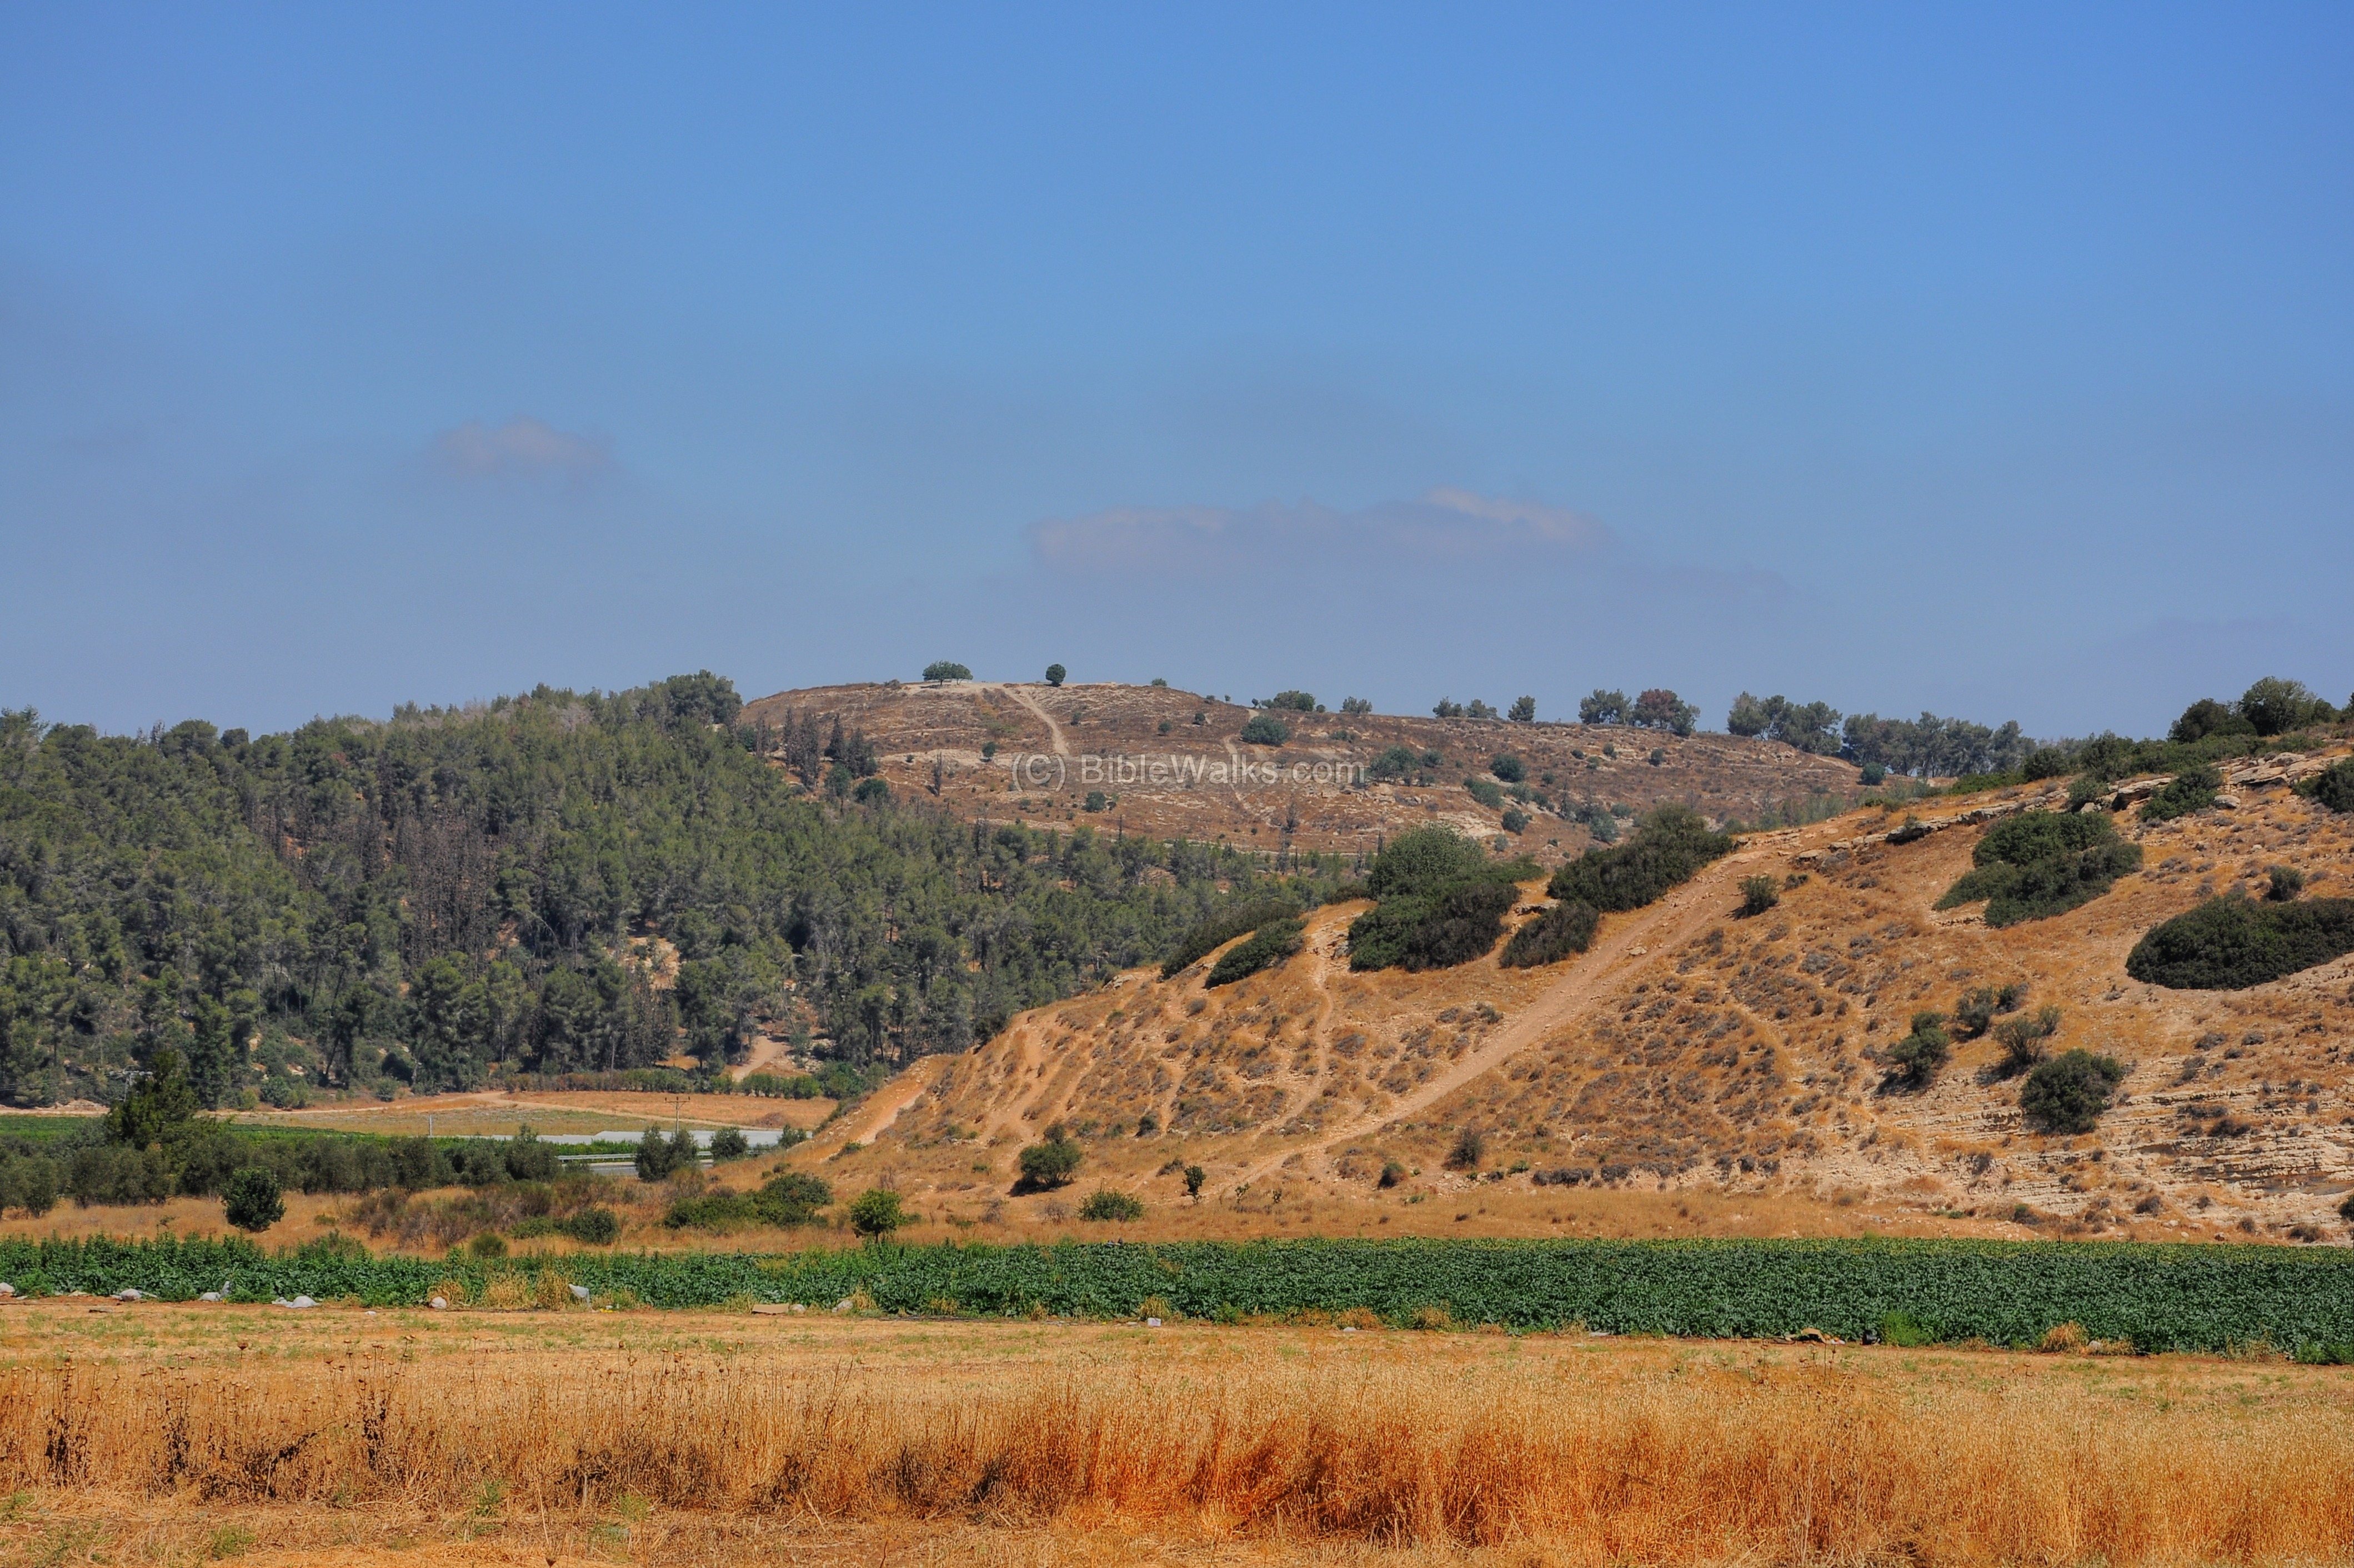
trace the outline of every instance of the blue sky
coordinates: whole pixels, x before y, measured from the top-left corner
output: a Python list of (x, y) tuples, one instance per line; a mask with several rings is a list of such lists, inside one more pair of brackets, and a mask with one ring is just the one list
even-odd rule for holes
[(1951, 711), (2047, 735), (2159, 728), (2190, 698), (2284, 673), (2340, 701), (2354, 685), (2354, 13), (2342, 6), (965, 7), (194, 6), (0, 10), (0, 703), (118, 730), (197, 715), (253, 728), (552, 684), (617, 686), (707, 665), (747, 691), (913, 673), (942, 656), (997, 677), (1151, 678), (1240, 696), (1295, 686), (1399, 711), (1530, 693), (1554, 717), (1593, 686), (1674, 685), (1716, 722), (1739, 688), (1884, 712)]

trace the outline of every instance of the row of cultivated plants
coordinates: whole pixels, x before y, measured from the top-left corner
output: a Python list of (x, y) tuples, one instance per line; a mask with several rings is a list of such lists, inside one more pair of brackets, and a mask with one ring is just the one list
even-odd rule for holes
[(1780, 1338), (1811, 1331), (1852, 1340), (1899, 1334), (1908, 1340), (2034, 1347), (2064, 1324), (2110, 1346), (2152, 1352), (2267, 1343), (2313, 1360), (2354, 1359), (2354, 1252), (2338, 1248), (1916, 1240), (1497, 1241), (1413, 1238), (1245, 1243), (861, 1245), (777, 1255), (599, 1253), (506, 1260), (374, 1255), (348, 1241), (271, 1253), (244, 1242), (0, 1242), (0, 1274), (17, 1292), (113, 1294), (129, 1287), (166, 1301), (215, 1291), (244, 1302), (295, 1298), (418, 1307), (431, 1299), (496, 1304), (493, 1283), (552, 1274), (603, 1303), (690, 1308), (769, 1301), (931, 1315), (1310, 1320), (1356, 1313), (1397, 1328), (1438, 1320), (1522, 1331), (1572, 1330), (1698, 1337)]

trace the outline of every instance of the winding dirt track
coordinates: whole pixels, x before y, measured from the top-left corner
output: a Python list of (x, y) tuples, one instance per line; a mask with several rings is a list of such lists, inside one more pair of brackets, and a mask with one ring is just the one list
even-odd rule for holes
[[(1240, 1182), (1255, 1182), (1298, 1160), (1313, 1167), (1326, 1166), (1332, 1150), (1426, 1109), (1565, 1026), (1653, 952), (1683, 944), (1728, 915), (1738, 882), (1766, 863), (1785, 863), (1804, 834), (1799, 831), (1754, 836), (1741, 850), (1714, 863), (1656, 904), (1626, 915), (1606, 916), (1599, 939), (1587, 952), (1569, 963), (1557, 980), (1479, 1046), (1377, 1114), (1366, 1115), (1257, 1161), (1241, 1174)], [(1325, 956), (1319, 951), (1317, 986), (1331, 998)]]

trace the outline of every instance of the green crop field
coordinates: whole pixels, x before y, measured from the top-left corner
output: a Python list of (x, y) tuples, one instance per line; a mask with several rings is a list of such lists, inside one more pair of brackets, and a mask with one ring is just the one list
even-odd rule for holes
[(1219, 1319), (1364, 1308), (1400, 1326), (1436, 1308), (1458, 1323), (1698, 1337), (1780, 1337), (1808, 1328), (1861, 1340), (1898, 1320), (1908, 1337), (2023, 1345), (2064, 1321), (2145, 1351), (2215, 1350), (2263, 1340), (2320, 1360), (2354, 1355), (2354, 1251), (2255, 1246), (1952, 1241), (1402, 1241), (871, 1246), (769, 1255), (580, 1253), (497, 1261), (377, 1256), (341, 1240), (271, 1254), (242, 1242), (0, 1242), (0, 1276), (22, 1292), (111, 1294), (129, 1286), (168, 1301), (225, 1287), (234, 1300), (355, 1298), (372, 1305), (419, 1304), (445, 1278), (479, 1292), (490, 1274), (553, 1268), (592, 1291), (659, 1308), (704, 1308), (743, 1299), (829, 1307), (860, 1290), (883, 1312), (1135, 1317), (1150, 1302), (1171, 1317)]

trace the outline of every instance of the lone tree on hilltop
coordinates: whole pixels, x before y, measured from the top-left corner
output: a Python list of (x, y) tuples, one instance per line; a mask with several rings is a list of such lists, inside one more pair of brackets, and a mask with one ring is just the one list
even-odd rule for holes
[(923, 680), (927, 682), (964, 681), (971, 679), (971, 673), (969, 667), (961, 663), (947, 661), (936, 661), (926, 666), (922, 673)]
[(1679, 736), (1690, 736), (1697, 726), (1698, 711), (1695, 705), (1682, 701), (1673, 690), (1662, 688), (1647, 689), (1637, 698), (1631, 715), (1631, 722), (1640, 727), (1667, 729)]
[(1059, 687), (1065, 683), (1067, 673), (1065, 666), (1058, 662), (1050, 664), (1044, 672), (1044, 679), (1050, 686)]
[(1536, 705), (1533, 696), (1525, 694), (1516, 699), (1511, 705), (1507, 716), (1511, 721), (1520, 723), (1532, 723), (1536, 715)]
[(1618, 725), (1625, 722), (1629, 705), (1624, 691), (1596, 688), (1579, 705), (1580, 724), (1598, 726)]

